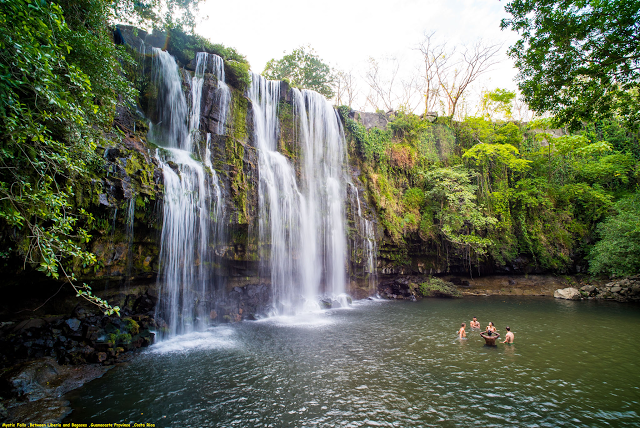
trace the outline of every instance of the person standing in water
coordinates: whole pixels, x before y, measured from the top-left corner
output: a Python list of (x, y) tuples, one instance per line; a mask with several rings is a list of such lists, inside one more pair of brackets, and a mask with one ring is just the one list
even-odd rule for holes
[(487, 327), (487, 331), (479, 334), (485, 339), (485, 344), (488, 346), (496, 346), (495, 341), (500, 337), (499, 333), (494, 333), (490, 330)]
[(490, 331), (493, 333), (496, 333), (496, 328), (493, 323), (494, 322), (489, 322), (489, 324), (486, 329), (487, 332)]
[(462, 323), (460, 328), (457, 333), (460, 339), (461, 338), (466, 338), (466, 333), (465, 329), (466, 325), (465, 323)]
[(506, 328), (507, 332), (505, 338), (505, 340), (501, 343), (513, 343), (514, 339), (514, 333), (510, 331), (510, 327), (508, 325)]
[(480, 324), (478, 320), (477, 322), (477, 317), (473, 317), (473, 319), (470, 323), (470, 327), (473, 328), (480, 328)]

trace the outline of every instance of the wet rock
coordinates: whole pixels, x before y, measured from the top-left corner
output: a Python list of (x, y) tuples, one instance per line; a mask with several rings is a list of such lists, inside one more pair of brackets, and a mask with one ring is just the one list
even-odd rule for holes
[(341, 308), (342, 306), (342, 304), (337, 300), (331, 300), (331, 308)]
[(332, 307), (332, 303), (331, 299), (327, 298), (324, 298), (319, 300), (320, 307), (323, 309), (331, 309)]
[(85, 325), (83, 328), (83, 335), (85, 339), (90, 341), (93, 342), (97, 340), (100, 334), (100, 328), (99, 328), (95, 326)]
[(563, 289), (559, 289), (554, 292), (554, 297), (556, 298), (570, 300), (578, 300), (581, 298), (581, 294), (578, 289), (577, 289), (573, 287), (568, 287)]
[(99, 204), (107, 207), (111, 207), (111, 203), (109, 202), (107, 194), (102, 193), (104, 194), (99, 194)]
[(80, 327), (81, 323), (78, 319), (74, 318), (66, 320), (66, 323), (72, 331), (77, 332)]
[(613, 293), (619, 293), (622, 289), (622, 287), (618, 286), (613, 286), (610, 291)]
[(585, 292), (589, 295), (590, 295), (596, 291), (597, 291), (596, 287), (592, 285), (586, 285), (582, 287), (581, 286), (580, 290)]
[(46, 325), (46, 321), (42, 319), (33, 319), (29, 320), (26, 320), (19, 323), (13, 328), (13, 332), (19, 334), (27, 330), (32, 329), (39, 329)]

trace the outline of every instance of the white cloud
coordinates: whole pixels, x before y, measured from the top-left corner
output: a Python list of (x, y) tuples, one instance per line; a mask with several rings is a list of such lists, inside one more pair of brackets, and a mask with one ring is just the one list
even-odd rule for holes
[(405, 60), (405, 70), (414, 68), (412, 63), (416, 61), (416, 52), (411, 49), (422, 39), (422, 33), (435, 31), (438, 38), (446, 41), (452, 46), (481, 39), (494, 43), (504, 43), (502, 53), (504, 60), (479, 86), (515, 88), (513, 63), (506, 56), (507, 49), (518, 37), (510, 31), (500, 31), (500, 20), (508, 16), (504, 10), (504, 2), (496, 0), (410, 0), (383, 1), (375, 0), (327, 0), (319, 2), (284, 0), (259, 1), (245, 0), (236, 2), (204, 2), (201, 7), (202, 15), (210, 18), (198, 25), (196, 31), (213, 42), (233, 47), (246, 56), (254, 71), (261, 72), (269, 59), (278, 58), (302, 45), (311, 45), (325, 62), (342, 69), (363, 70), (367, 58), (392, 55)]

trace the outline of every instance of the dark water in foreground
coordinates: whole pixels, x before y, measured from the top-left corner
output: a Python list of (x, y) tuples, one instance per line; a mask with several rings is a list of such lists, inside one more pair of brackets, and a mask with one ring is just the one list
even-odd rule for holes
[[(69, 395), (74, 411), (65, 422), (85, 423), (148, 422), (158, 427), (335, 427), (386, 426), (400, 427), (445, 426), (640, 426), (640, 339), (637, 334), (640, 317), (640, 307), (616, 303), (560, 301), (548, 298), (489, 297), (454, 300), (424, 300), (418, 303), (377, 301), (356, 302), (352, 309), (333, 310), (305, 318), (284, 318), (211, 328), (209, 331), (158, 344), (127, 366), (113, 369), (104, 377)], [(469, 331), (467, 340), (458, 340), (454, 334), (462, 321), (468, 322), (475, 314), (483, 327), (492, 320), (504, 338), (504, 326), (510, 325), (516, 336), (514, 345), (487, 349), (477, 332)]]

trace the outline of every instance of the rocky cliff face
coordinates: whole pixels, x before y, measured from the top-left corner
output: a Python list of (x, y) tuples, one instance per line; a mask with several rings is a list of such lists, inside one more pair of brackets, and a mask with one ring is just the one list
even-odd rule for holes
[[(160, 237), (164, 191), (162, 170), (155, 154), (158, 148), (148, 141), (149, 125), (160, 123), (158, 89), (153, 77), (153, 48), (167, 49), (176, 59), (182, 76), (183, 92), (189, 98), (190, 84), (196, 70), (196, 52), (209, 49), (162, 32), (149, 34), (131, 27), (118, 27), (116, 39), (134, 53), (138, 65), (128, 70), (140, 94), (137, 106), (118, 106), (114, 120), (114, 132), (105, 139), (111, 143), (99, 149), (105, 161), (104, 170), (88, 183), (77, 183), (77, 203), (93, 213), (96, 219), (89, 246), (98, 259), (97, 265), (77, 269), (81, 280), (91, 284), (97, 293), (109, 297), (111, 302), (133, 312), (133, 302), (144, 295), (157, 296), (156, 283), (159, 270)], [(200, 107), (199, 133), (193, 138), (203, 160), (207, 156), (218, 178), (224, 206), (225, 236), (215, 243), (215, 269), (220, 285), (215, 295), (207, 297), (221, 302), (211, 310), (211, 318), (223, 321), (251, 317), (265, 310), (270, 295), (268, 273), (259, 272), (258, 211), (258, 157), (253, 129), (253, 107), (246, 93), (248, 76), (243, 64), (227, 59), (224, 69), (230, 93), (229, 112), (220, 111), (220, 90), (217, 76), (207, 70), (204, 74)], [(378, 280), (403, 275), (424, 275), (467, 270), (439, 252), (438, 246), (419, 241), (398, 244), (386, 236), (377, 215), (359, 157), (347, 132), (349, 151), (346, 220), (349, 255), (346, 265), (349, 275), (348, 292), (358, 299), (376, 293)], [(279, 151), (299, 169), (300, 148), (291, 89), (284, 81), (281, 85), (278, 113), (279, 129)], [(351, 116), (367, 128), (388, 126), (389, 118), (386, 114), (352, 112)], [(69, 305), (60, 295), (59, 304), (55, 297), (42, 310), (51, 313)], [(26, 299), (14, 291), (14, 301)], [(26, 305), (38, 307), (38, 298)], [(29, 281), (41, 281), (32, 276)], [(15, 281), (25, 281), (24, 276)]]

